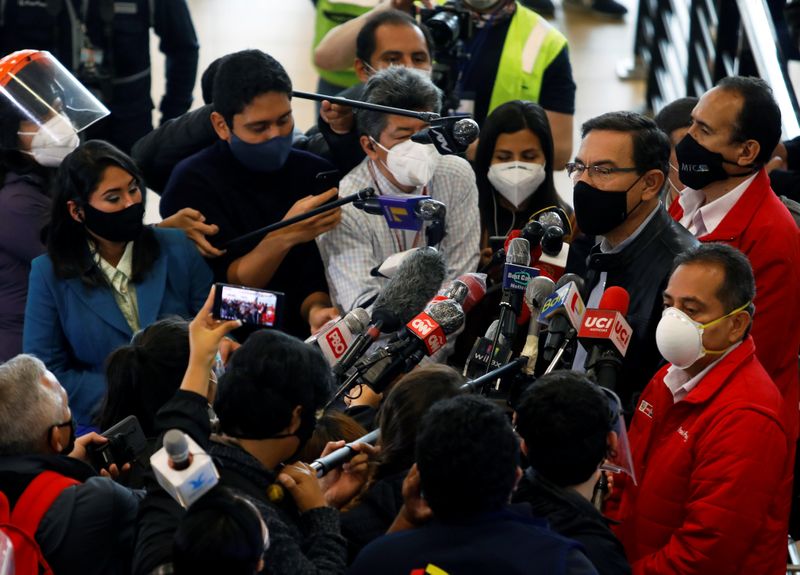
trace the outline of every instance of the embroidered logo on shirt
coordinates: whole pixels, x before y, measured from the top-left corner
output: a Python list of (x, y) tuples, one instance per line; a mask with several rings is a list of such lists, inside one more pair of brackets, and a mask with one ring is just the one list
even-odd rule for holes
[(652, 419), (654, 410), (653, 406), (646, 401), (642, 400), (639, 406), (639, 411), (643, 413), (647, 416)]
[(684, 442), (687, 442), (689, 436), (688, 431), (684, 430), (682, 426), (680, 426), (677, 431), (678, 434), (683, 438)]
[(448, 573), (442, 569), (432, 564), (428, 564), (425, 569), (415, 569), (411, 571), (410, 575), (448, 575)]

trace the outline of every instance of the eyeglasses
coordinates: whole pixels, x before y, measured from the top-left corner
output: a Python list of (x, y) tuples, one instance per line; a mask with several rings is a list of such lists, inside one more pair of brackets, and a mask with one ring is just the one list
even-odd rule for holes
[(590, 179), (601, 182), (610, 180), (616, 173), (631, 173), (639, 171), (636, 167), (613, 167), (598, 165), (592, 165), (588, 166), (579, 162), (568, 162), (565, 167), (568, 174), (574, 181), (580, 179), (585, 171), (588, 170)]

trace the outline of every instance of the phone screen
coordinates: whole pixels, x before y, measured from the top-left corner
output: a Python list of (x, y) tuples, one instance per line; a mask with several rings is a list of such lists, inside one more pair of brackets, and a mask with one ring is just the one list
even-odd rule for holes
[(223, 320), (240, 320), (244, 323), (264, 327), (276, 327), (280, 293), (223, 284), (217, 284), (217, 288), (220, 292), (218, 299), (219, 304), (216, 316)]

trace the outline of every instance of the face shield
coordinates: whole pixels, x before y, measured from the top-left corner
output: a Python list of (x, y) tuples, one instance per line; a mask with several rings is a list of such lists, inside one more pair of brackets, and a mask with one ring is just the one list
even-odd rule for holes
[(605, 461), (601, 464), (600, 469), (616, 473), (627, 473), (631, 478), (635, 486), (636, 480), (624, 417), (619, 397), (612, 391), (606, 388), (601, 387), (599, 388), (606, 396), (609, 403), (609, 418), (611, 422), (612, 430), (617, 434), (617, 444), (615, 449), (610, 448)]
[(35, 124), (38, 130), (46, 133), (51, 140), (58, 141), (78, 133), (111, 113), (107, 108), (47, 51), (23, 50), (8, 55), (0, 59), (0, 96), (7, 98), (26, 120)]

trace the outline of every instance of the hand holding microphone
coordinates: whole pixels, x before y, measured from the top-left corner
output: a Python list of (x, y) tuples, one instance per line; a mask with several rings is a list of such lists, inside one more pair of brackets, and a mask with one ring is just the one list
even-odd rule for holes
[(531, 319), (529, 323), (528, 334), (521, 356), (527, 357), (528, 361), (524, 371), (529, 375), (533, 375), (538, 357), (539, 336), (538, 335), (540, 327), (538, 320), (539, 315), (546, 299), (555, 289), (555, 284), (550, 278), (543, 276), (537, 276), (530, 281), (526, 289), (525, 296), (525, 302), (531, 313)]

